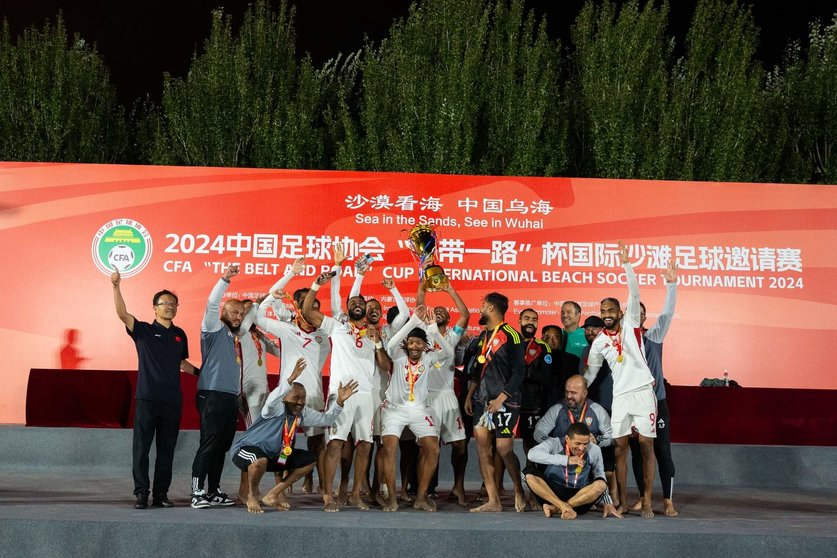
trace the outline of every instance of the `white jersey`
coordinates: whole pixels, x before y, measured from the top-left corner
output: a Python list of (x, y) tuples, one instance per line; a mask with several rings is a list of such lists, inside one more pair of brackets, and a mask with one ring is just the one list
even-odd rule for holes
[(584, 375), (589, 385), (593, 382), (605, 359), (612, 372), (614, 397), (652, 385), (654, 381), (653, 376), (646, 362), (640, 320), (639, 290), (636, 275), (628, 262), (625, 266), (629, 291), (628, 302), (620, 326), (620, 332), (611, 336), (604, 328), (591, 344), (587, 362), (587, 370)]
[(318, 329), (311, 332), (306, 332), (299, 328), (296, 324), (278, 321), (260, 315), (258, 325), (263, 329), (274, 336), (281, 342), (282, 354), (280, 370), (280, 382), (286, 382), (291, 376), (299, 358), (303, 358), (307, 365), (296, 381), (300, 383), (305, 387), (307, 396), (322, 399), (323, 395), (322, 384), (322, 371), (330, 350), (330, 345), (327, 334), (323, 331)]
[[(430, 345), (438, 344), (439, 348), (423, 354), (418, 362), (411, 362), (406, 353), (402, 350), (400, 355), (393, 359), (393, 366), (390, 381), (386, 391), (386, 400), (388, 404), (400, 407), (415, 407), (427, 405), (428, 391), (428, 381), (431, 376), (441, 374), (444, 362), (453, 359), (453, 349), (445, 338), (441, 336), (436, 325), (432, 324), (429, 328)], [(407, 336), (411, 330), (422, 325), (421, 320), (414, 315), (390, 340), (388, 347), (392, 353), (396, 353), (401, 343)], [(414, 399), (410, 400), (411, 391)]]
[(453, 391), (455, 370), (455, 349), (459, 343), (465, 331), (457, 326), (456, 326), (453, 328), (447, 328), (443, 336), (445, 339), (454, 350), (454, 354), (444, 360), (438, 374), (432, 374), (428, 381), (428, 390), (432, 394), (450, 390)]
[(336, 394), (340, 383), (346, 384), (355, 379), (358, 383), (358, 393), (371, 393), (373, 389), (373, 379), (376, 366), (374, 342), (366, 335), (364, 330), (356, 328), (350, 323), (343, 324), (332, 318), (324, 316), (320, 329), (328, 335), (332, 342), (331, 372), (329, 394)]

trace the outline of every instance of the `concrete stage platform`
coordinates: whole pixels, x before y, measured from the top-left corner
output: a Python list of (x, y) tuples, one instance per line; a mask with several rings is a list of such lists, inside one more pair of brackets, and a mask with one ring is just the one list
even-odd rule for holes
[[(0, 556), (252, 556), (275, 554), (302, 556), (436, 556), (501, 557), (579, 556), (730, 556), (837, 556), (837, 448), (674, 445), (674, 455), (678, 470), (675, 498), (681, 517), (603, 519), (595, 512), (571, 522), (545, 518), (541, 512), (513, 513), (510, 498), (506, 498), (507, 510), (499, 514), (472, 514), (445, 499), (450, 482), (449, 466), (441, 466), (439, 512), (430, 515), (407, 508), (391, 515), (374, 508), (364, 512), (348, 506), (336, 514), (325, 514), (316, 495), (291, 494), (292, 512), (267, 511), (261, 515), (248, 514), (243, 506), (195, 511), (188, 507), (189, 468), (197, 443), (197, 432), (182, 432), (175, 461), (175, 478), (170, 495), (178, 506), (171, 509), (134, 510), (130, 472), (130, 431), (115, 430), (3, 427), (0, 436)], [(472, 496), (477, 491), (479, 480), (473, 449), (466, 484)], [(222, 485), (231, 495), (237, 491), (237, 470), (229, 464)]]

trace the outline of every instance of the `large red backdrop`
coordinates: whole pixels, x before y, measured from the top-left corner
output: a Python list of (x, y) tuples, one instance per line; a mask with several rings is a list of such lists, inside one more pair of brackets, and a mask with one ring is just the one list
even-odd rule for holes
[[(135, 369), (136, 351), (114, 312), (107, 269), (114, 264), (124, 269), (123, 291), (129, 308), (139, 319), (152, 320), (151, 294), (165, 287), (178, 293), (181, 305), (176, 321), (189, 335), (193, 362), (199, 363), (199, 327), (207, 295), (225, 263), (240, 262), (243, 273), (235, 279), (227, 294), (243, 298), (262, 295), (295, 258), (303, 255), (310, 267), (289, 288), (309, 286), (315, 274), (330, 265), (335, 240), (347, 244), (351, 261), (367, 252), (380, 260), (366, 277), (364, 293), (378, 296), (386, 308), (393, 303), (379, 281), (391, 275), (408, 300), (415, 298), (416, 265), (403, 243), (405, 230), (418, 223), (435, 224), (439, 241), (437, 257), (470, 307), (476, 310), (483, 295), (495, 289), (512, 301), (508, 320), (516, 325), (515, 313), (529, 305), (541, 312), (541, 325), (558, 324), (561, 302), (578, 300), (585, 315), (597, 312), (600, 298), (627, 296), (616, 254), (617, 239), (628, 244), (652, 324), (665, 292), (659, 272), (673, 255), (681, 268), (677, 312), (665, 344), (664, 369), (670, 383), (696, 385), (705, 377), (720, 377), (725, 369), (744, 386), (836, 389), (837, 379), (824, 358), (837, 343), (833, 316), (837, 299), (837, 188), (828, 186), (430, 175), (409, 174), (62, 164), (2, 163), (0, 167), (0, 249), (5, 300), (0, 322), (3, 386), (0, 390), (0, 423), (24, 423), (25, 390), (29, 369), (61, 367), (60, 354), (86, 358), (77, 362), (80, 368)], [(346, 265), (342, 293), (350, 289), (353, 268)], [(427, 300), (432, 304), (450, 304), (445, 295), (437, 293)]]

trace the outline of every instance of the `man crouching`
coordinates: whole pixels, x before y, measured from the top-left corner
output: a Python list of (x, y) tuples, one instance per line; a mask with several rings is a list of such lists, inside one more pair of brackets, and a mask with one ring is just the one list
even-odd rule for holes
[(586, 423), (578, 421), (570, 425), (563, 440), (551, 437), (531, 449), (528, 454), (530, 464), (524, 471), (525, 480), (532, 492), (543, 506), (544, 513), (548, 518), (558, 514), (563, 519), (574, 519), (577, 515), (586, 513), (598, 500), (604, 504), (603, 518), (611, 515), (622, 518), (613, 505), (607, 488), (600, 449), (594, 444), (590, 444), (591, 433)]
[(306, 395), (305, 387), (295, 381), (307, 365), (301, 357), (287, 382), (281, 382), (269, 395), (258, 419), (247, 429), (233, 448), (233, 463), (241, 470), (240, 499), (246, 502), (248, 511), (252, 513), (261, 513), (259, 484), (265, 472), (287, 472), (285, 478), (270, 490), (261, 501), (279, 511), (288, 511), (290, 507), (284, 492), (296, 481), (312, 471), (317, 461), (316, 454), (294, 446), (295, 436), (301, 427), (322, 427), (331, 426), (342, 411), (344, 402), (357, 391), (357, 381), (351, 381), (345, 386), (340, 382), (336, 404), (324, 413), (305, 407)]

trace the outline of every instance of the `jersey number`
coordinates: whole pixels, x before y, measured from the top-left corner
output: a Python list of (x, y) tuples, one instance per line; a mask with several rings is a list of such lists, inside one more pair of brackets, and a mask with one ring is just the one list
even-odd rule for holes
[(496, 413), (498, 425), (496, 426), (509, 426), (512, 417), (512, 413)]
[(434, 425), (430, 417), (429, 416), (425, 416), (425, 420), (428, 422), (429, 426), (434, 427)]

